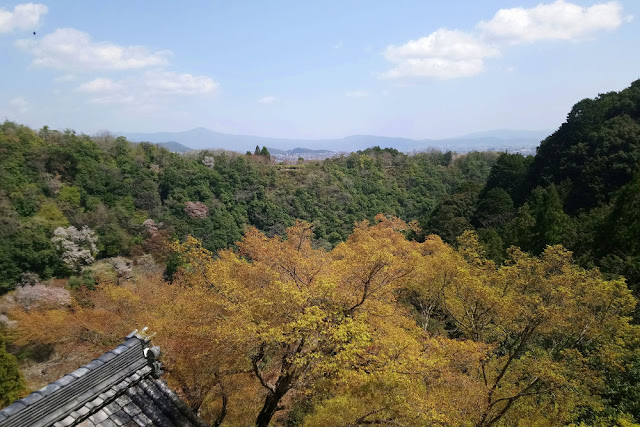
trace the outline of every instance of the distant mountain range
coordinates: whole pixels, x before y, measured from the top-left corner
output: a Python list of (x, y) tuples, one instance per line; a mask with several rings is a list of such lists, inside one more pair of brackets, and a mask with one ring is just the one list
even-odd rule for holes
[(274, 138), (246, 135), (224, 134), (201, 127), (181, 132), (131, 133), (120, 133), (130, 141), (158, 143), (173, 151), (181, 152), (185, 149), (222, 149), (239, 152), (254, 151), (256, 146), (267, 146), (271, 152), (303, 153), (323, 151), (340, 152), (352, 152), (376, 146), (384, 148), (394, 148), (402, 152), (421, 151), (431, 149), (460, 152), (492, 150), (499, 151), (531, 151), (552, 132), (548, 130), (533, 131), (525, 130), (510, 130), (506, 129), (472, 133), (458, 137), (442, 139), (415, 139), (366, 135), (356, 135), (335, 139), (298, 139)]

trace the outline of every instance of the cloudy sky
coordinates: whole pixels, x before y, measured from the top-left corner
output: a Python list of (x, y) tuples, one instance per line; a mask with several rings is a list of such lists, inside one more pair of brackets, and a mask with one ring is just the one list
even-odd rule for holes
[(223, 132), (279, 137), (320, 138), (364, 134), (425, 138), (437, 138), (493, 129), (555, 129), (562, 123), (571, 106), (580, 99), (623, 88), (640, 77), (640, 2), (636, 0), (613, 1), (561, 0), (544, 2), (523, 0), (455, 1), (396, 0), (248, 1), (46, 1), (39, 3), (17, 3), (0, 0), (0, 117), (35, 127), (71, 128), (91, 134), (103, 130), (138, 132), (185, 130), (200, 126)]

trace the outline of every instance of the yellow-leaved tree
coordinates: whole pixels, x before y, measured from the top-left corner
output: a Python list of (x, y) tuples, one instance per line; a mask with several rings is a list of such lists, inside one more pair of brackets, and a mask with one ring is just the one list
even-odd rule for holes
[[(216, 387), (195, 378), (191, 383), (202, 388), (198, 393), (207, 403), (207, 410), (236, 422), (254, 412), (257, 426), (267, 425), (278, 411), (300, 401), (323, 402), (330, 408), (335, 399), (358, 403), (349, 414), (342, 412), (343, 422), (378, 423), (402, 419), (409, 423), (446, 417), (423, 379), (435, 370), (446, 371), (451, 362), (446, 353), (455, 354), (444, 341), (427, 338), (409, 315), (409, 309), (398, 301), (399, 290), (408, 285), (422, 259), (420, 244), (407, 240), (397, 229), (407, 227), (401, 221), (379, 217), (374, 227), (365, 222), (358, 225), (349, 239), (330, 252), (312, 248), (312, 225), (300, 222), (288, 230), (286, 238), (267, 238), (256, 229), (248, 229), (237, 251), (221, 251), (216, 261), (194, 241), (188, 241), (179, 248), (187, 264), (175, 283), (186, 290), (181, 297), (188, 302), (173, 298), (167, 308), (166, 323), (153, 325), (160, 335), (186, 335), (196, 337), (191, 348), (181, 343), (174, 354), (186, 352), (185, 377), (191, 372), (199, 377), (198, 366), (214, 367), (210, 355), (221, 351), (230, 355), (208, 378), (216, 378)], [(467, 343), (465, 357), (480, 359), (473, 343)], [(207, 309), (214, 318), (200, 316)], [(439, 349), (425, 358), (429, 348)], [(202, 360), (193, 360), (193, 353), (201, 355)], [(182, 366), (178, 359), (173, 366)]]
[(636, 331), (627, 318), (636, 303), (622, 280), (604, 280), (597, 271), (580, 269), (573, 264), (570, 254), (559, 247), (550, 247), (538, 258), (514, 249), (503, 267), (484, 259), (474, 234), (463, 235), (457, 250), (433, 235), (421, 243), (404, 238), (405, 222), (379, 215), (374, 223), (358, 223), (350, 237), (330, 251), (314, 247), (312, 225), (300, 221), (283, 236), (268, 237), (250, 227), (236, 249), (210, 253), (191, 237), (175, 247), (185, 263), (170, 285), (155, 277), (119, 285), (103, 284), (66, 309), (15, 310), (11, 316), (18, 321), (17, 343), (44, 342), (56, 345), (60, 352), (70, 352), (76, 343), (93, 344), (97, 353), (135, 326), (148, 325), (157, 335), (153, 340), (162, 347), (168, 379), (195, 410), (213, 425), (279, 424), (316, 425), (516, 425), (520, 419), (535, 425), (563, 425), (573, 420), (583, 408), (599, 411), (603, 369), (617, 369), (629, 349), (625, 344)]
[(459, 238), (459, 250), (455, 251), (434, 236), (425, 243), (431, 250), (430, 262), (421, 263), (421, 280), (412, 283), (411, 291), (418, 307), (431, 307), (429, 322), (425, 327), (457, 339), (467, 339), (486, 344), (491, 349), (481, 361), (477, 375), (483, 386), (483, 402), (473, 424), (480, 426), (491, 426), (505, 419), (526, 419), (533, 424), (535, 419), (541, 425), (563, 425), (570, 421), (578, 408), (600, 409), (601, 403), (598, 394), (603, 379), (600, 371), (604, 366), (623, 368), (619, 364), (629, 350), (626, 342), (631, 343), (638, 329), (628, 323), (636, 301), (622, 280), (604, 280), (597, 270), (584, 270), (573, 264), (571, 253), (558, 246), (550, 246), (537, 258), (515, 248), (511, 249), (505, 265), (500, 267), (484, 260), (475, 234), (467, 232)]

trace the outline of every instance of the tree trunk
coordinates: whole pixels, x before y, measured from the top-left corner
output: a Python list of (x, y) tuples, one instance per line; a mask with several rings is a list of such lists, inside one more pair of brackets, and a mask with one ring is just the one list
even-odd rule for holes
[(267, 427), (276, 411), (279, 409), (278, 405), (283, 396), (288, 392), (294, 379), (294, 376), (290, 374), (286, 374), (279, 378), (276, 384), (273, 392), (269, 391), (266, 397), (264, 405), (256, 420), (256, 427)]
[(228, 398), (222, 383), (219, 383), (222, 395), (222, 406), (221, 411), (215, 420), (212, 425), (214, 427), (218, 427), (221, 425), (227, 414), (227, 410)]

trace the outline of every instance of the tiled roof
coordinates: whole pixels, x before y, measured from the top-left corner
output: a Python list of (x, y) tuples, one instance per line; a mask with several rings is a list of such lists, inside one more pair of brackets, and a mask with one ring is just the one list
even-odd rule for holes
[(133, 333), (126, 337), (126, 341), (122, 344), (86, 365), (1, 410), (0, 411), (0, 427), (83, 426), (115, 427), (120, 426), (191, 426), (202, 427), (206, 425), (191, 410), (159, 377), (162, 372), (158, 361), (159, 351), (158, 347), (149, 347), (149, 340)]

